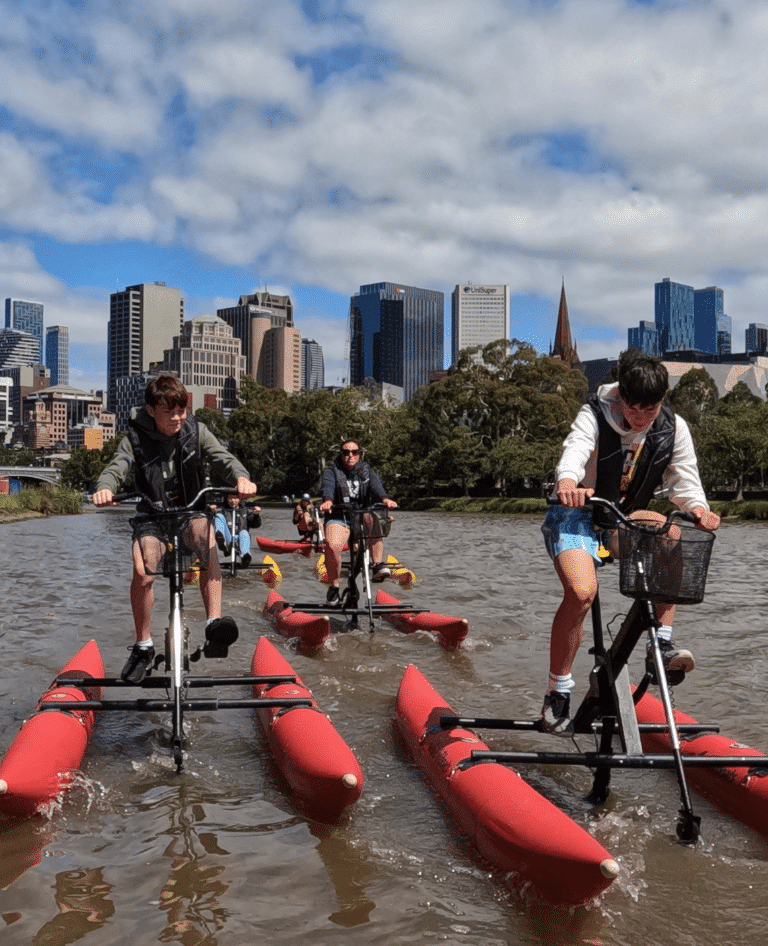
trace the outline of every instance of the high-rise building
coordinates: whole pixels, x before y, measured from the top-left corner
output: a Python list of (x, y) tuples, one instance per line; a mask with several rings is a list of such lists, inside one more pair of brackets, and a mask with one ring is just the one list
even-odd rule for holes
[(5, 327), (29, 333), (38, 341), (38, 355), (35, 363), (43, 363), (43, 328), (44, 306), (40, 303), (10, 298), (5, 299)]
[(659, 354), (662, 355), (669, 351), (680, 350), (691, 350), (695, 348), (694, 316), (694, 287), (673, 282), (667, 277), (655, 285), (655, 320), (659, 337)]
[(718, 324), (724, 313), (724, 291), (714, 285), (703, 289), (694, 289), (694, 350), (711, 354), (718, 354)]
[(178, 376), (192, 397), (191, 410), (210, 405), (214, 409), (228, 413), (237, 406), (237, 396), (245, 366), (245, 358), (241, 353), (241, 343), (239, 338), (234, 337), (232, 328), (217, 316), (203, 315), (185, 323), (180, 336), (175, 337), (173, 348), (165, 351), (162, 369)]
[(659, 338), (656, 323), (648, 321), (640, 321), (638, 327), (628, 329), (628, 347), (637, 349), (652, 357), (656, 357), (660, 355), (659, 346)]
[(499, 284), (483, 285), (468, 283), (457, 285), (452, 294), (452, 363), (456, 364), (460, 351), (468, 347), (483, 346), (500, 339), (509, 340), (510, 301), (509, 286)]
[(360, 387), (368, 379), (402, 389), (404, 401), (410, 400), (417, 388), (428, 383), (430, 372), (443, 370), (444, 293), (388, 282), (363, 285), (350, 301), (350, 383)]
[(184, 321), (184, 302), (178, 289), (166, 286), (162, 281), (152, 284), (142, 284), (129, 287), (110, 296), (110, 318), (108, 326), (107, 371), (107, 406), (110, 411), (116, 411), (116, 381), (138, 373), (147, 372), (152, 364), (163, 359), (165, 350), (172, 347), (174, 337), (179, 335)]
[(265, 291), (239, 297), (238, 305), (217, 310), (217, 315), (232, 328), (234, 336), (240, 339), (246, 360), (246, 371), (262, 386), (281, 389), (292, 393), (301, 390), (301, 335), (293, 321), (293, 306), (289, 296), (280, 296)]
[(24, 439), (27, 446), (35, 449), (51, 447), (58, 443), (68, 445), (70, 429), (82, 426), (92, 418), (101, 426), (104, 441), (115, 436), (115, 418), (113, 413), (104, 411), (101, 396), (91, 393), (87, 393), (66, 385), (48, 386), (23, 398), (23, 422), (25, 429)]
[(13, 428), (13, 418), (11, 404), (11, 394), (13, 386), (13, 381), (11, 377), (0, 376), (0, 443), (4, 443), (10, 430)]
[(50, 326), (46, 329), (45, 364), (49, 369), (51, 374), (51, 385), (69, 385), (69, 350), (68, 327), (64, 326)]
[(0, 332), (0, 371), (6, 372), (8, 368), (23, 366), (33, 366), (40, 363), (40, 350), (38, 340), (28, 332), (10, 328), (2, 328)]
[(745, 351), (748, 353), (764, 355), (768, 353), (768, 325), (760, 323), (750, 323), (745, 331)]
[(318, 390), (324, 386), (324, 360), (322, 347), (314, 340), (302, 338), (302, 388), (308, 390)]
[(718, 332), (718, 353), (721, 358), (730, 356), (732, 353), (732, 320), (730, 316), (724, 314), (719, 317), (717, 326)]

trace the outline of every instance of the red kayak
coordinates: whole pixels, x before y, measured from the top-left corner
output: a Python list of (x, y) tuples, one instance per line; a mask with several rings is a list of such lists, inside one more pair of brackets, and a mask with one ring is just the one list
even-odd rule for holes
[[(41, 711), (38, 707), (34, 714), (25, 722), (0, 762), (0, 812), (16, 816), (30, 816), (63, 792), (71, 782), (73, 773), (80, 765), (94, 722), (93, 710)], [(104, 667), (98, 645), (91, 639), (64, 667), (58, 677), (83, 678), (104, 678)], [(101, 698), (101, 688), (82, 689), (54, 682), (41, 698), (41, 703), (78, 702)]]
[[(685, 768), (686, 778), (690, 785), (730, 815), (763, 835), (768, 837), (768, 768), (752, 769), (744, 767), (706, 767), (690, 766)], [(683, 756), (694, 755), (723, 757), (733, 756), (765, 758), (764, 754), (721, 734), (702, 734), (697, 736), (681, 737), (680, 748)], [(658, 699), (646, 693), (635, 707), (638, 723), (666, 723), (663, 705)], [(643, 748), (647, 751), (671, 752), (671, 741), (666, 733), (642, 733)], [(675, 709), (674, 716), (677, 724), (696, 724), (697, 720)]]
[[(383, 612), (379, 615), (386, 621), (403, 633), (411, 633), (419, 630), (430, 631), (437, 635), (441, 643), (448, 647), (455, 647), (466, 638), (469, 630), (468, 622), (464, 619), (431, 612), (409, 613), (387, 613)], [(380, 589), (376, 593), (375, 604), (396, 606), (402, 603), (396, 598)]]
[(316, 547), (313, 543), (304, 541), (294, 540), (280, 540), (257, 536), (256, 540), (260, 550), (270, 554), (284, 554), (297, 552), (308, 558), (312, 552), (316, 552), (323, 551), (323, 548)]
[(452, 816), (474, 843), (482, 856), (497, 868), (509, 875), (511, 886), (532, 885), (542, 897), (553, 903), (572, 905), (588, 902), (609, 886), (619, 872), (618, 864), (591, 835), (531, 787), (512, 768), (493, 762), (483, 762), (461, 770), (457, 766), (475, 750), (486, 750), (486, 745), (472, 732), (465, 729), (441, 730), (439, 718), (457, 715), (414, 665), (408, 665), (397, 693), (396, 712), (399, 726), (413, 756), (432, 785), (442, 797)]
[[(325, 714), (320, 711), (311, 693), (297, 675), (295, 684), (255, 684), (253, 690), (256, 698), (311, 698), (313, 707), (269, 708), (257, 710), (275, 760), (303, 808), (319, 821), (336, 822), (344, 811), (360, 797), (364, 782), (363, 774), (356, 757)], [(256, 646), (251, 666), (252, 676), (296, 674), (291, 665), (266, 638), (262, 637)]]
[(296, 637), (307, 647), (317, 647), (324, 643), (330, 633), (330, 620), (327, 615), (311, 614), (293, 610), (285, 599), (276, 590), (270, 590), (263, 611), (264, 615), (269, 618), (280, 632), (287, 637)]

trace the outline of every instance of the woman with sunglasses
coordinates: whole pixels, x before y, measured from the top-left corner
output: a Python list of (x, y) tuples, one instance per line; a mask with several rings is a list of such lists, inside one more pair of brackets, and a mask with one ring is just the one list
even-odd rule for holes
[[(322, 501), (319, 508), (325, 515), (326, 565), (329, 587), (326, 599), (329, 604), (337, 604), (339, 600), (339, 578), (341, 566), (341, 554), (350, 532), (349, 514), (344, 507), (363, 508), (379, 502), (391, 509), (396, 508), (397, 503), (389, 498), (379, 476), (362, 458), (363, 452), (355, 440), (347, 440), (342, 443), (340, 453), (331, 465), (323, 470), (321, 482)], [(377, 536), (371, 544), (372, 581), (384, 581), (390, 574), (389, 568), (383, 563), (383, 541), (380, 524), (376, 516), (367, 516), (367, 523), (372, 535)]]

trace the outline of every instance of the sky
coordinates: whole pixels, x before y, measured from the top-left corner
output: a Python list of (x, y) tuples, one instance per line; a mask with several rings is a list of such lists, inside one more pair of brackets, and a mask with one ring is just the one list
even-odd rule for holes
[(746, 325), (768, 321), (768, 8), (766, 0), (145, 0), (0, 0), (0, 45), (5, 76), (0, 86), (0, 296), (43, 302), (46, 324), (70, 326), (70, 383), (87, 391), (105, 386), (109, 294), (136, 283), (162, 281), (181, 290), (188, 318), (234, 304), (240, 295), (263, 289), (292, 295), (296, 327), (323, 346), (328, 385), (345, 377), (349, 298), (363, 284), (390, 280), (446, 293), (446, 356), (450, 357), (450, 294), (457, 283), (507, 283), (511, 289), (511, 335), (547, 352), (554, 336), (562, 280), (580, 358), (615, 357), (627, 345), (627, 328), (653, 318), (654, 283), (666, 277), (698, 288), (720, 285), (733, 326), (733, 351), (743, 351)]

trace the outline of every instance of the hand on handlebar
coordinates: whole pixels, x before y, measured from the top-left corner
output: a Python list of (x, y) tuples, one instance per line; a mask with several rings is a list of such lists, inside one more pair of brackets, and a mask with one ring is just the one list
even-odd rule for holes
[(381, 500), (381, 503), (389, 509), (397, 508), (397, 502), (389, 498), (385, 498)]
[(114, 505), (119, 505), (113, 501), (113, 494), (111, 490), (107, 489), (103, 489), (96, 492), (92, 495), (92, 501), (95, 506), (100, 507)]
[(559, 502), (564, 506), (571, 508), (578, 508), (583, 507), (586, 503), (594, 494), (594, 489), (579, 487), (575, 481), (570, 479), (563, 479), (558, 482), (556, 491)]
[(720, 523), (720, 516), (714, 512), (701, 506), (697, 506), (690, 510), (691, 515), (695, 518), (697, 527), (707, 531), (716, 531)]
[(242, 499), (255, 496), (257, 491), (257, 485), (245, 477), (238, 477), (235, 484), (238, 496)]

